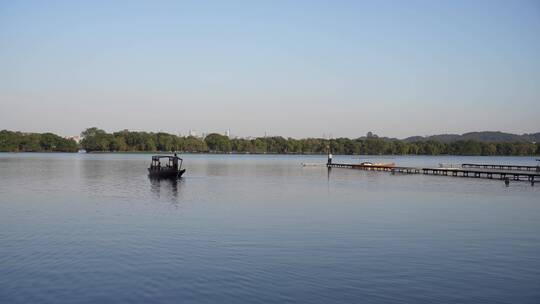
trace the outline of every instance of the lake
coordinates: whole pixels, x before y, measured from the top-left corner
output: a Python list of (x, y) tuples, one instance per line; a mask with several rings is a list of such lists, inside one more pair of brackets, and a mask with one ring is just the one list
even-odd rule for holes
[[(185, 177), (176, 182), (148, 180), (146, 169), (150, 162), (150, 154), (16, 154), (0, 153), (0, 303), (319, 303), (540, 303), (540, 187), (512, 181), (508, 187), (498, 180), (395, 174), (345, 169), (299, 166), (303, 162), (326, 162), (325, 156), (234, 155), (184, 155)], [(334, 161), (394, 162), (399, 165), (436, 166), (440, 163), (459, 163), (470, 162), (535, 165), (534, 157), (337, 156)]]

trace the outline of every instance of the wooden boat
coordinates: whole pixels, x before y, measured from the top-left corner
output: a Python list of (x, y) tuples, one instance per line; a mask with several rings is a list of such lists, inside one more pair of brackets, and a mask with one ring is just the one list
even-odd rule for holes
[[(179, 157), (175, 153), (173, 156), (167, 155), (156, 155), (152, 156), (152, 160), (151, 165), (148, 169), (149, 177), (154, 178), (170, 178), (175, 179), (179, 178), (184, 174), (186, 170), (182, 168), (183, 159)], [(162, 165), (161, 160), (165, 160)]]
[(362, 166), (368, 166), (385, 167), (394, 167), (395, 165), (395, 163), (375, 163), (367, 162), (363, 162), (359, 164)]

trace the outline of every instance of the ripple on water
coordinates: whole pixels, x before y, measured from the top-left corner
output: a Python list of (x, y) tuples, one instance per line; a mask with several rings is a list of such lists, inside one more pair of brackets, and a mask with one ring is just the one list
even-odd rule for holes
[[(106, 154), (96, 155), (48, 154), (0, 154), (0, 302), (13, 303), (146, 302), (269, 303), (298, 302), (321, 303), (435, 303), (538, 303), (540, 299), (540, 221), (539, 188), (517, 183), (507, 187), (497, 181), (405, 175), (334, 169), (329, 173), (324, 167), (302, 168), (300, 162), (325, 161), (314, 156), (186, 155), (187, 176), (179, 181), (154, 181), (147, 178), (148, 155)], [(435, 165), (439, 163), (482, 162), (501, 162), (501, 158), (395, 157), (391, 161), (406, 165)], [(504, 163), (528, 163), (528, 158), (506, 158)]]

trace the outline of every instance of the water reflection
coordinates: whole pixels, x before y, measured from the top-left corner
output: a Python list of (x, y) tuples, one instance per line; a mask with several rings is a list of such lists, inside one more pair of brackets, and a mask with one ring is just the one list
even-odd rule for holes
[[(189, 299), (193, 302), (220, 303), (254, 301), (268, 303), (290, 302), (300, 297), (311, 303), (340, 302), (408, 302), (413, 303), (452, 302), (471, 302), (538, 303), (540, 275), (540, 220), (539, 187), (511, 182), (509, 189), (500, 181), (396, 174), (322, 167), (300, 167), (298, 163), (316, 160), (318, 156), (284, 156), (262, 155), (238, 156), (188, 155), (188, 175), (179, 180), (149, 180), (147, 176), (148, 154), (0, 154), (0, 302), (5, 303), (112, 302), (171, 302), (175, 299)], [(399, 157), (394, 160), (398, 165), (435, 166), (439, 163), (475, 162), (529, 164), (532, 158)], [(351, 157), (339, 156), (335, 162), (352, 162)]]
[(167, 198), (171, 198), (178, 199), (179, 189), (182, 188), (183, 182), (183, 178), (177, 179), (167, 179), (152, 177), (148, 177), (151, 183), (151, 191), (156, 197), (160, 198), (162, 197)]
[(332, 167), (327, 167), (327, 180), (329, 184), (330, 181), (331, 174), (332, 170)]

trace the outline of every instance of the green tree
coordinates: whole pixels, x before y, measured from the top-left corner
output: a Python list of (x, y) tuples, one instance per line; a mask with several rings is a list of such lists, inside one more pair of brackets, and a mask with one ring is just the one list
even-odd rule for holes
[(94, 151), (110, 151), (111, 149), (113, 138), (112, 134), (108, 134), (103, 130), (94, 127), (87, 129), (81, 133), (81, 137), (83, 138), (81, 142), (81, 146), (89, 152)]
[(157, 140), (157, 149), (160, 151), (171, 151), (176, 150), (175, 147), (175, 136), (171, 134), (163, 133), (162, 132), (156, 134)]
[(208, 148), (211, 152), (231, 152), (232, 148), (231, 142), (229, 138), (226, 136), (215, 133), (213, 133), (206, 136), (204, 140)]
[(114, 151), (126, 151), (128, 150), (128, 146), (123, 136), (114, 136), (114, 138), (111, 144), (111, 149)]
[(205, 142), (201, 139), (191, 136), (189, 136), (184, 139), (183, 144), (183, 151), (186, 152), (206, 152), (208, 149)]
[(497, 151), (497, 148), (495, 144), (491, 143), (486, 143), (482, 145), (482, 155), (488, 155), (486, 156), (496, 155)]

